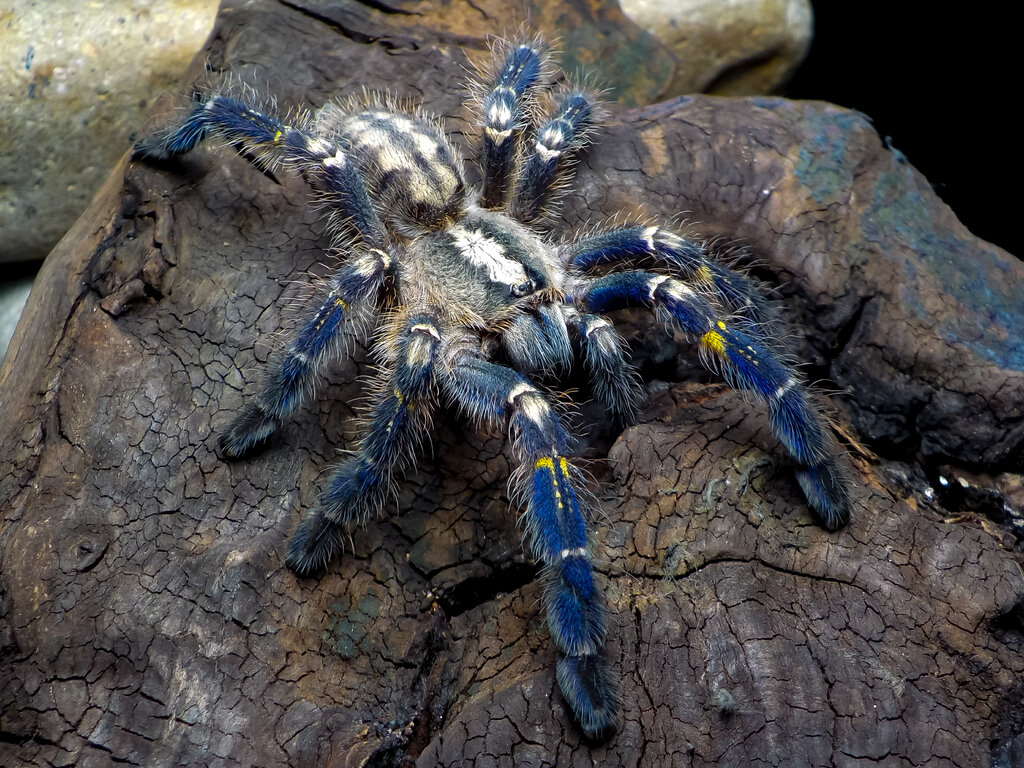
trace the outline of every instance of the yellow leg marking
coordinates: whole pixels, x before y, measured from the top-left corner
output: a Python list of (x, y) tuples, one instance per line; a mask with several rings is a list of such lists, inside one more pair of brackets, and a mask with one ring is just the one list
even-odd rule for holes
[[(393, 388), (393, 393), (397, 401), (398, 408), (400, 408), (405, 400), (404, 396), (398, 388)], [(393, 430), (395, 422), (394, 415), (389, 421), (385, 431), (389, 436)], [(411, 411), (412, 407), (412, 403), (408, 407)]]
[(554, 474), (554, 461), (557, 459), (560, 469), (564, 476), (568, 476), (568, 462), (564, 457), (555, 455), (551, 457), (542, 457), (536, 460), (535, 465), (535, 469), (546, 468)]
[(699, 342), (702, 346), (719, 356), (724, 356), (725, 352), (725, 342), (723, 337), (718, 333), (714, 331), (709, 331), (700, 337)]
[(280, 141), (283, 135), (283, 131), (279, 130), (277, 131), (276, 131), (274, 136), (273, 141), (275, 144), (280, 143)]
[(694, 281), (700, 283), (707, 283), (711, 282), (713, 276), (710, 268), (706, 265), (702, 265), (694, 272)]
[[(334, 298), (333, 303), (333, 307), (339, 307), (344, 311), (348, 311), (349, 305), (340, 298)], [(316, 329), (319, 330), (323, 327), (329, 317), (325, 315), (317, 322)], [(334, 291), (331, 291), (328, 295), (328, 302), (334, 295)]]
[(556, 506), (560, 510), (564, 509), (558, 476), (556, 476), (554, 462), (557, 458), (559, 467), (565, 478), (568, 474), (568, 464), (565, 458), (560, 456), (555, 456), (551, 457), (543, 457), (535, 461), (535, 469), (545, 468), (552, 474), (552, 481)]

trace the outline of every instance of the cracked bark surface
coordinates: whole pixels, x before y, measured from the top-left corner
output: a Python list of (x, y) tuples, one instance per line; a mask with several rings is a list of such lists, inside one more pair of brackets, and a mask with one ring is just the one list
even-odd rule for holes
[[(617, 113), (586, 157), (555, 232), (575, 230), (637, 205), (661, 220), (687, 211), (694, 231), (743, 243), (782, 298), (795, 352), (847, 391), (836, 406), (882, 459), (850, 458), (857, 507), (850, 526), (832, 535), (815, 526), (764, 414), (707, 376), (687, 381), (695, 366), (666, 333), (637, 313), (619, 318), (648, 379), (648, 400), (635, 426), (617, 431), (590, 405), (573, 417), (599, 506), (593, 541), (609, 603), (609, 653), (622, 695), (621, 729), (607, 744), (587, 744), (573, 726), (557, 691), (535, 567), (524, 554), (505, 483), (512, 465), (502, 434), (480, 433), (451, 412), (401, 489), (396, 513), (354, 533), (352, 549), (320, 580), (297, 580), (282, 565), (282, 544), (343, 448), (352, 446), (366, 350), (335, 366), (318, 394), (256, 458), (226, 464), (214, 454), (215, 441), (266, 361), (329, 242), (301, 181), (262, 176), (230, 152), (205, 147), (162, 169), (125, 163), (46, 263), (0, 375), (0, 566), (0, 765), (571, 765), (1010, 766), (1024, 754), (1024, 579), (1014, 535), (979, 514), (946, 507), (926, 483), (940, 463), (1013, 480), (1022, 458), (1024, 268), (1015, 258), (969, 235), (903, 157), (884, 147), (864, 117), (826, 104), (696, 97)], [(284, 105), (314, 106), (367, 85), (418, 97), (462, 133), (463, 46), (481, 52), (488, 4), (448, 6), (443, 19), (347, 4), (283, 4), (224, 9), (208, 53), (212, 66), (264, 85)]]

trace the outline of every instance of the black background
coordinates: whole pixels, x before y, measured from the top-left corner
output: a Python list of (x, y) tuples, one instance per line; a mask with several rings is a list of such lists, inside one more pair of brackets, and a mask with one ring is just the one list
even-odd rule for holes
[(868, 114), (881, 136), (886, 136), (926, 178), (972, 233), (1024, 259), (1024, 211), (1018, 208), (1021, 163), (1017, 143), (1024, 90), (1021, 80), (1024, 39), (1020, 22), (1011, 22), (1009, 12), (990, 11), (997, 4), (890, 2), (874, 0), (820, 0), (814, 3), (815, 36), (810, 53), (783, 94), (793, 98), (826, 100)]

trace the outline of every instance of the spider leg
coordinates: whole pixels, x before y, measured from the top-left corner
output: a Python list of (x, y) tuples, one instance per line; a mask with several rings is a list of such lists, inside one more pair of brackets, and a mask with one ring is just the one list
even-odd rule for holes
[(570, 307), (568, 322), (576, 329), (583, 344), (585, 362), (591, 381), (595, 398), (622, 422), (629, 422), (636, 412), (643, 397), (642, 383), (638, 373), (626, 358), (621, 337), (609, 320), (597, 314), (580, 314)]
[(533, 551), (545, 564), (548, 583), (544, 595), (548, 627), (558, 651), (556, 675), (562, 693), (579, 723), (588, 735), (595, 737), (615, 728), (616, 698), (601, 650), (605, 631), (605, 609), (601, 595), (596, 585), (587, 542), (587, 528), (583, 509), (573, 485), (577, 472), (565, 457), (567, 439), (559, 420), (543, 395), (521, 375), (507, 367), (486, 361), (478, 352), (466, 346), (456, 347), (447, 356), (444, 385), (455, 401), (476, 418), (494, 422), (508, 422), (518, 452), (523, 460), (520, 486), (528, 501), (525, 515)]
[(596, 268), (648, 262), (654, 266), (667, 268), (693, 285), (707, 287), (719, 295), (730, 309), (755, 322), (763, 322), (767, 319), (765, 302), (755, 283), (748, 278), (709, 259), (704, 245), (657, 226), (632, 226), (613, 229), (591, 235), (561, 247), (560, 253), (571, 270), (590, 271)]
[(393, 371), (384, 384), (369, 415), (368, 426), (357, 451), (334, 471), (317, 507), (306, 514), (289, 541), (285, 564), (299, 576), (309, 576), (323, 569), (341, 549), (347, 525), (380, 509), (391, 491), (393, 472), (411, 458), (421, 436), (428, 425), (432, 408), (435, 373), (435, 356), (441, 340), (441, 333), (434, 317), (424, 313), (408, 314), (394, 341), (398, 356)]
[(382, 224), (370, 199), (364, 182), (355, 164), (341, 148), (304, 128), (288, 125), (273, 116), (263, 114), (241, 102), (225, 96), (212, 95), (199, 98), (189, 115), (178, 128), (163, 136), (141, 141), (135, 147), (135, 156), (164, 159), (191, 151), (206, 137), (214, 137), (234, 146), (239, 153), (261, 168), (272, 168), (279, 163), (294, 168), (318, 191), (324, 195), (325, 201), (336, 213), (335, 217), (372, 248), (384, 249), (387, 242)]
[(301, 329), (276, 366), (266, 375), (257, 398), (246, 406), (220, 438), (219, 445), (222, 454), (230, 458), (239, 457), (272, 434), (284, 418), (292, 412), (312, 386), (317, 371), (355, 315), (365, 310), (365, 304), (377, 295), (389, 270), (390, 260), (384, 252), (375, 250), (363, 253), (341, 268), (332, 280), (329, 292), (315, 313)]
[(846, 486), (836, 460), (832, 443), (809, 401), (809, 393), (792, 370), (758, 339), (723, 319), (710, 303), (681, 281), (655, 273), (635, 271), (612, 274), (586, 282), (578, 301), (590, 312), (602, 313), (630, 305), (642, 305), (661, 309), (697, 343), (709, 367), (718, 368), (726, 380), (736, 389), (751, 392), (768, 404), (772, 430), (803, 468), (797, 472), (797, 478), (813, 510), (827, 530), (835, 530), (848, 522), (851, 504)]
[(488, 209), (502, 208), (508, 200), (520, 133), (527, 122), (526, 107), (529, 95), (541, 73), (541, 56), (532, 45), (520, 44), (513, 48), (482, 101), (483, 123), (483, 190), (478, 204)]
[(514, 318), (502, 335), (501, 344), (514, 368), (524, 372), (552, 372), (562, 370), (569, 367), (574, 357), (565, 321), (559, 306), (543, 304), (535, 310), (523, 312)]
[(590, 97), (584, 91), (572, 90), (565, 95), (558, 106), (556, 113), (541, 126), (535, 134), (533, 150), (527, 156), (518, 174), (516, 188), (511, 202), (510, 213), (513, 217), (525, 223), (533, 222), (543, 212), (545, 205), (549, 203), (571, 165), (575, 154), (584, 147), (591, 122), (593, 107)]

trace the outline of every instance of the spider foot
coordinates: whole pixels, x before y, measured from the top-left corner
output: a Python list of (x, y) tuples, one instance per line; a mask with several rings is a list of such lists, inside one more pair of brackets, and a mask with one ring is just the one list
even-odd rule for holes
[(797, 479), (812, 509), (827, 530), (836, 530), (849, 522), (851, 502), (846, 482), (834, 461), (827, 461), (816, 466), (796, 471)]
[(218, 450), (221, 455), (231, 459), (240, 457), (250, 452), (266, 441), (277, 428), (278, 422), (270, 416), (257, 404), (249, 404), (240, 413), (218, 440)]
[(318, 510), (306, 516), (301, 522), (289, 540), (285, 560), (287, 567), (300, 577), (311, 577), (322, 573), (330, 562), (342, 549), (346, 533), (343, 527), (331, 522)]
[(556, 677), (563, 695), (578, 723), (588, 737), (595, 740), (606, 738), (612, 734), (616, 728), (617, 696), (604, 659), (598, 654), (575, 656), (559, 655), (556, 666)]

